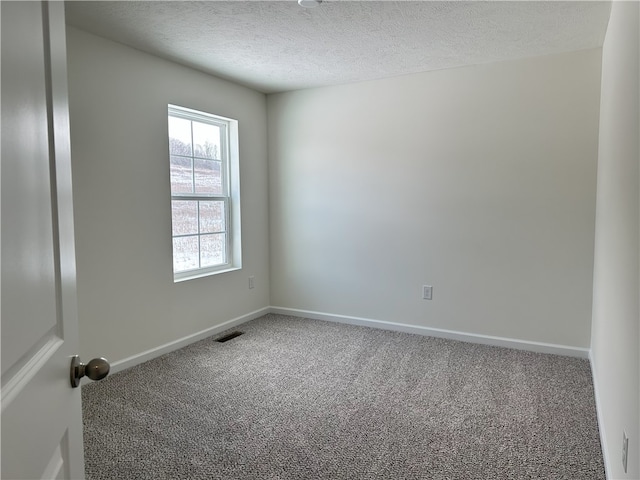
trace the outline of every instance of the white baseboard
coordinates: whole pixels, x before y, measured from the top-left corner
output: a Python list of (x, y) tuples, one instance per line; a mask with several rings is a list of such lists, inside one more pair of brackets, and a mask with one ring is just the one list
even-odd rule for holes
[(358, 317), (330, 314), (319, 312), (271, 306), (270, 312), (280, 314), (361, 326), (422, 335), (487, 345), (503, 347), (521, 350), (583, 358), (587, 359), (589, 355), (589, 349), (553, 344), (477, 334), (391, 322)]
[(186, 346), (190, 344), (252, 320), (271, 312), (270, 308), (266, 307), (235, 318), (215, 326), (162, 345), (113, 363), (110, 370), (111, 373), (115, 373), (145, 362), (162, 355)]
[(597, 419), (604, 465), (605, 469), (605, 478), (610, 479), (611, 466), (609, 454), (609, 450), (604, 425), (604, 420), (601, 408), (600, 398), (599, 394), (600, 390), (591, 350), (589, 353), (589, 358), (591, 366), (592, 378), (595, 400)]
[(488, 345), (497, 346), (522, 350), (584, 358), (589, 358), (589, 350), (575, 347), (475, 334), (385, 321), (304, 310), (271, 306), (263, 308), (235, 318), (212, 327), (115, 362), (111, 366), (111, 373), (118, 372), (178, 349), (205, 338), (242, 324), (269, 313), (273, 313), (348, 324), (402, 332)]

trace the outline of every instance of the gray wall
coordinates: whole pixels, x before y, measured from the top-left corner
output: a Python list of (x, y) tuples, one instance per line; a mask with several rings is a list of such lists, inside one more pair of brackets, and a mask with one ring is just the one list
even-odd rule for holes
[[(341, 86), (268, 95), (271, 253), (271, 302), (274, 306), (568, 346), (588, 348), (590, 340), (593, 246), (601, 50), (438, 71)], [(421, 300), (421, 287), (424, 283), (434, 286), (433, 301)]]
[[(598, 174), (593, 303), (592, 360), (600, 417), (600, 425), (610, 479), (640, 479), (639, 416), (640, 363), (639, 300), (640, 202), (639, 171), (640, 155), (638, 142), (640, 129), (639, 90), (639, 8), (637, 2), (613, 2), (611, 16), (603, 50), (601, 108)], [(623, 473), (621, 455), (623, 430), (629, 438), (630, 455), (627, 476)]]
[[(114, 362), (176, 340), (269, 305), (268, 260), (266, 100), (262, 94), (68, 27), (68, 64), (77, 257), (78, 294), (81, 352), (83, 358), (105, 356)], [(167, 127), (167, 103), (175, 104), (233, 118), (239, 120), (243, 257), (243, 270), (179, 283), (173, 283)], [(248, 290), (248, 275), (255, 275), (255, 289)]]

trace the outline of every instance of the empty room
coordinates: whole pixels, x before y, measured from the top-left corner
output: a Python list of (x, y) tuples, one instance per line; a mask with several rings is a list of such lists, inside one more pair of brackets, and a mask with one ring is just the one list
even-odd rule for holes
[(430, 2), (426, 1), (140, 1), (2, 2), (2, 479), (517, 479), (640, 480), (640, 196), (639, 3), (635, 1)]

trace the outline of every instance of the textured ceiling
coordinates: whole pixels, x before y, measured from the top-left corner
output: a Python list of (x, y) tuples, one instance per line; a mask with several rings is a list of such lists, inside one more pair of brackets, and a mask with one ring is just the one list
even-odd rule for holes
[(325, 1), (315, 9), (301, 8), (295, 0), (281, 1), (208, 1), (204, 2), (98, 1), (74, 1), (66, 3), (67, 21), (71, 25), (136, 48), (254, 88), (267, 93), (381, 78), (417, 72), (601, 47), (609, 17), (610, 2), (574, 1), (493, 2), (369, 1)]

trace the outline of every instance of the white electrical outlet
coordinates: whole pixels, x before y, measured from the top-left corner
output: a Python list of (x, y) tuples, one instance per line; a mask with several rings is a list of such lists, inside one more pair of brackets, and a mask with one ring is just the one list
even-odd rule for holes
[(626, 432), (623, 431), (623, 438), (622, 457), (622, 461), (624, 472), (627, 473), (628, 453), (628, 437), (626, 436)]
[(255, 277), (253, 276), (249, 276), (248, 281), (248, 287), (249, 289), (253, 289), (255, 286)]
[(423, 285), (422, 294), (422, 298), (428, 300), (432, 300), (432, 286), (428, 285)]

